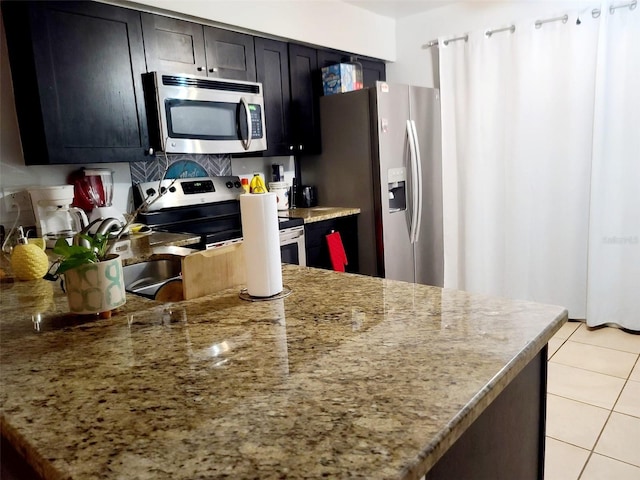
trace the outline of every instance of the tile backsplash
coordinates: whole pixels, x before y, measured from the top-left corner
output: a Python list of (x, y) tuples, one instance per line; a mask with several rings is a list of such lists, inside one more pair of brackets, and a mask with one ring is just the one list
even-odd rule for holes
[(157, 154), (154, 158), (144, 162), (140, 162), (130, 163), (131, 180), (133, 184), (144, 182), (156, 181), (160, 179), (167, 168), (173, 164), (180, 161), (192, 161), (203, 167), (209, 176), (223, 176), (232, 175), (231, 162), (231, 155), (197, 154), (169, 154), (165, 156), (164, 154)]

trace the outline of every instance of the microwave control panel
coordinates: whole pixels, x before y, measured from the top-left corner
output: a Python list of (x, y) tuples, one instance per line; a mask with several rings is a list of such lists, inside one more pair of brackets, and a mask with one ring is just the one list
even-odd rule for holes
[(252, 138), (262, 138), (263, 136), (262, 120), (261, 105), (251, 104), (249, 107), (251, 119), (252, 126), (252, 130), (251, 134)]

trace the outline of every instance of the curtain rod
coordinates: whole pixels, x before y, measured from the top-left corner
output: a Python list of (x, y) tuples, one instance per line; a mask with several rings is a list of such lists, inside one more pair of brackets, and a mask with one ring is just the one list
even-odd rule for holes
[(558, 21), (562, 21), (562, 23), (567, 23), (568, 19), (568, 15), (566, 13), (564, 16), (558, 17), (542, 20), (537, 20), (535, 23), (535, 28), (538, 29), (544, 24)]
[[(450, 42), (453, 42), (461, 40), (468, 41), (468, 34), (465, 34), (465, 35), (458, 37), (453, 38), (444, 40), (443, 43), (446, 47)], [(431, 41), (426, 44), (422, 45), (422, 48), (425, 49), (435, 46), (438, 46), (439, 44), (438, 40), (435, 40)]]
[(422, 46), (421, 48), (423, 49), (427, 49), (432, 47), (434, 46), (438, 46), (439, 44), (440, 43), (436, 40), (432, 40), (434, 41), (430, 41)]
[(631, 10), (635, 9), (637, 5), (637, 0), (634, 0), (629, 3), (617, 5), (611, 5), (609, 8), (610, 14), (614, 13), (616, 9), (628, 7)]
[(516, 28), (515, 25), (511, 25), (511, 26), (503, 28), (488, 30), (484, 33), (486, 37), (491, 37), (493, 34), (508, 31), (511, 33), (514, 33)]
[[(631, 2), (617, 5), (610, 5), (609, 10), (610, 14), (614, 14), (615, 10), (628, 7), (630, 11), (637, 7), (638, 0), (632, 0)], [(544, 20), (539, 20), (535, 22), (535, 28), (541, 28), (542, 24), (558, 21), (565, 23), (569, 20), (566, 14), (562, 16)], [(515, 25), (511, 25), (510, 27), (488, 30), (485, 32), (485, 36), (490, 37), (495, 33), (510, 31), (512, 34), (515, 30)], [(427, 43), (422, 45), (421, 49), (427, 49), (435, 46), (439, 46), (438, 40), (432, 40)], [(461, 40), (468, 41), (468, 35), (458, 37), (444, 41), (445, 46), (450, 42)], [(600, 9), (593, 9), (591, 13), (594, 18), (597, 18), (601, 13)]]

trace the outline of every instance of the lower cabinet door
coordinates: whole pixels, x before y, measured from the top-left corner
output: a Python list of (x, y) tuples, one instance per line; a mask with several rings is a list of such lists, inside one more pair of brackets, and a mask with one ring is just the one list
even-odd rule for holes
[(347, 263), (345, 270), (352, 273), (359, 273), (358, 250), (357, 216), (344, 217), (306, 224), (305, 227), (305, 240), (307, 260), (307, 266), (326, 269), (333, 270), (331, 259), (329, 252), (326, 236), (333, 232), (339, 232), (340, 234), (347, 258)]

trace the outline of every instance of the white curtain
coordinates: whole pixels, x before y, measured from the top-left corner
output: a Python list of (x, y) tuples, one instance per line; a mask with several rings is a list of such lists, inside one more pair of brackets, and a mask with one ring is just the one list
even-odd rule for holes
[(640, 8), (632, 12), (625, 8), (616, 10), (613, 14), (607, 10), (603, 10), (598, 59), (596, 91), (591, 192), (591, 213), (589, 235), (587, 324), (591, 326), (612, 323), (636, 331), (640, 329)]
[(487, 36), (482, 32), (470, 33), (467, 41), (451, 42), (445, 46), (445, 38), (439, 39), (442, 106), (445, 276), (445, 287), (567, 306), (572, 318), (584, 318), (586, 313), (589, 182), (591, 171), (592, 136), (598, 21), (585, 16), (577, 26), (577, 14), (569, 16), (567, 23), (549, 22), (536, 29), (533, 20), (516, 24), (514, 33), (502, 32)]

